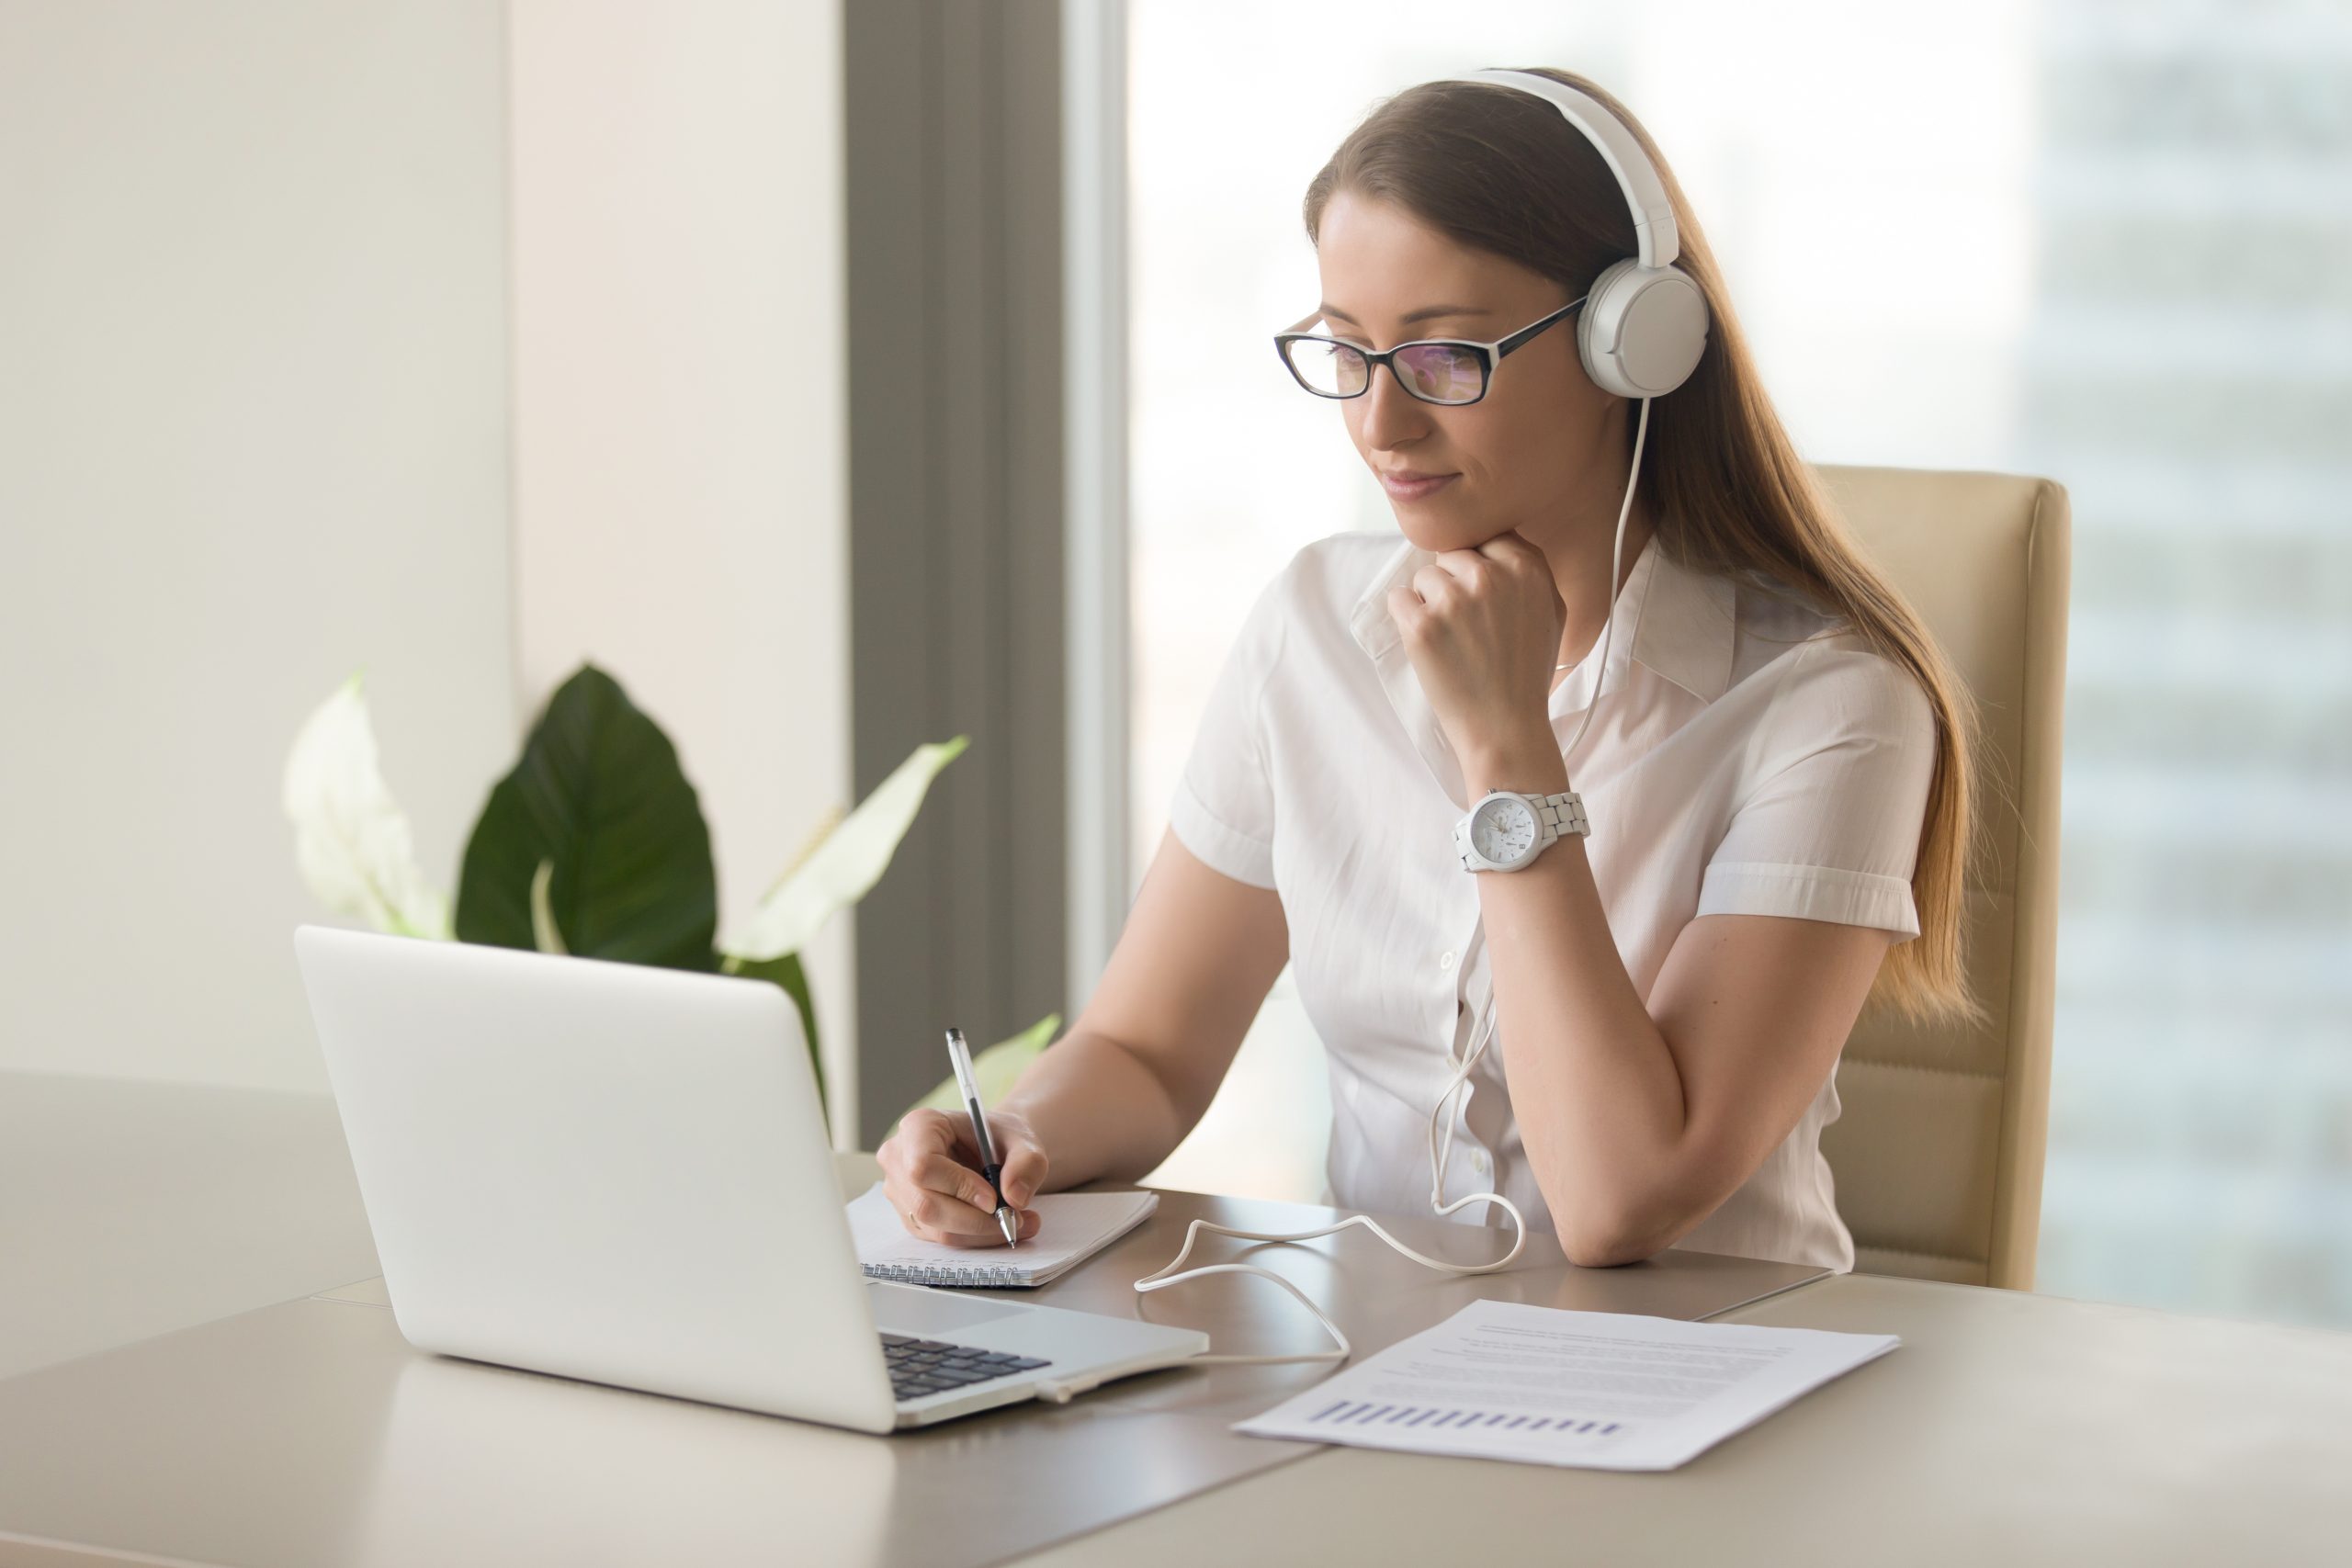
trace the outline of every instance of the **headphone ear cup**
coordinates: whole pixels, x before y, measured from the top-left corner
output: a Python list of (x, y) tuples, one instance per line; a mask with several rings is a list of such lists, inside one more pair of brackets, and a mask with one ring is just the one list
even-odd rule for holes
[(1606, 267), (1591, 284), (1589, 302), (1579, 315), (1577, 337), (1580, 355), (1589, 377), (1603, 390), (1625, 398), (1658, 397), (1676, 389), (1687, 380), (1703, 354), (1710, 323), (1708, 306), (1696, 282), (1678, 267), (1645, 268), (1630, 257)]

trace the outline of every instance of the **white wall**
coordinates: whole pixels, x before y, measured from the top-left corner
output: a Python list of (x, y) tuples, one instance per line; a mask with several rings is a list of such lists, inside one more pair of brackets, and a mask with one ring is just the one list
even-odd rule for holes
[(300, 719), (351, 670), (365, 664), (389, 777), (413, 817), (426, 866), (452, 887), (464, 831), (514, 745), (507, 481), (503, 17), (476, 0), (209, 0), (204, 5), (0, 0), (0, 1067), (324, 1089), (290, 952), (290, 928), (317, 912), (298, 880), (277, 796), (284, 751)]
[[(834, 5), (806, 0), (513, 0), (512, 25), (517, 606), (522, 676), (531, 709), (586, 657), (605, 667), (671, 734), (701, 795), (718, 863), (722, 936), (749, 911), (831, 806), (850, 804), (840, 24)], [(850, 921), (837, 919), (808, 955), (835, 1106), (854, 1105)]]
[[(309, 708), (363, 664), (390, 782), (414, 821), (425, 867), (452, 893), (466, 832), (547, 693), (585, 656), (608, 667), (676, 739), (715, 832), (725, 930), (745, 913), (831, 805), (847, 803), (849, 782), (838, 12), (820, 0), (699, 0), (666, 5), (514, 0), (208, 0), (203, 6), (0, 0), (0, 1067), (323, 1090), (288, 936), (319, 912), (297, 879), (277, 790), (286, 745)], [(853, 1048), (847, 921), (808, 955), (830, 1055)]]

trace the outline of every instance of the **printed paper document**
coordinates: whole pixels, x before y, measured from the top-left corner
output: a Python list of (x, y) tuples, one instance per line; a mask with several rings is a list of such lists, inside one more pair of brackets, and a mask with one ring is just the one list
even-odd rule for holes
[(1576, 1467), (1646, 1471), (1673, 1469), (1839, 1375), (1897, 1347), (1898, 1337), (1707, 1323), (1482, 1301), (1233, 1428), (1256, 1436)]

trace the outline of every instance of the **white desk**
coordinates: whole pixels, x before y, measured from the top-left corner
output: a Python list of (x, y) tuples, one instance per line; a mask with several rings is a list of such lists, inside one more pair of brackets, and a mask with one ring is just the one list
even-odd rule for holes
[[(1856, 1276), (1820, 1280), (1727, 1314), (1733, 1321), (1901, 1334), (1905, 1345), (1672, 1473), (1623, 1475), (1328, 1449), (1023, 1559), (1040, 1564), (1352, 1562), (1804, 1562), (1808, 1568), (1860, 1563), (2352, 1562), (2352, 1335), (2225, 1322), (1978, 1289)], [(373, 1272), (331, 1108), (322, 1100), (0, 1076), (0, 1371), (15, 1371), (329, 1287)], [(562, 1502), (593, 1443), (561, 1380), (530, 1380), (564, 1410), (522, 1446), (457, 1422), (441, 1440), (412, 1443), (398, 1426), (287, 1433), (289, 1449), (344, 1444), (364, 1485), (345, 1495), (291, 1489), (271, 1518), (305, 1540), (351, 1543), (341, 1562), (400, 1562), (403, 1521), (422, 1526), (445, 1465), (500, 1464), (539, 1508), (495, 1520), (472, 1561), (503, 1563), (663, 1561), (662, 1538), (582, 1540)], [(796, 1460), (842, 1465), (844, 1489), (890, 1487), (894, 1439), (856, 1440), (763, 1417), (730, 1415), (727, 1441), (708, 1443), (705, 1408), (630, 1396), (629, 1450), (662, 1454), (661, 1467), (596, 1476), (596, 1484), (640, 1492), (644, 1517), (695, 1518), (705, 1540), (734, 1507), (745, 1562), (790, 1541), (808, 1562), (857, 1555), (873, 1542), (837, 1537), (854, 1509), (831, 1520), (761, 1513), (762, 1477)], [(118, 1458), (126, 1471), (154, 1467), (154, 1496), (203, 1493), (185, 1447), (167, 1455), (146, 1433), (123, 1431)], [(301, 1368), (326, 1388), (355, 1372), (337, 1317), (306, 1313)], [(130, 1559), (0, 1536), (5, 1568), (57, 1568)], [(220, 1329), (267, 1337), (279, 1319), (255, 1313)], [(1154, 1418), (1138, 1401), (1122, 1420)]]
[[(706, 1568), (766, 1568), (784, 1551), (839, 1568), (978, 1568), (1136, 1517), (1182, 1497), (1313, 1456), (1316, 1447), (1240, 1436), (1230, 1424), (1322, 1379), (1322, 1367), (1188, 1367), (1121, 1381), (1066, 1406), (1031, 1403), (885, 1438), (420, 1353), (400, 1337), (381, 1280), (238, 1314), (0, 1382), (0, 1536), (147, 1559), (282, 1568), (540, 1562), (589, 1568), (680, 1561)], [(1821, 1277), (1807, 1268), (1679, 1251), (1628, 1269), (1577, 1270), (1541, 1235), (1510, 1270), (1473, 1280), (1439, 1280), (1358, 1235), (1251, 1255), (1325, 1301), (1353, 1343), (1369, 1352), (1481, 1296), (1690, 1318), (1716, 1314)], [(1202, 1327), (1225, 1348), (1319, 1348), (1321, 1331), (1283, 1294), (1207, 1283), (1145, 1300), (1130, 1282), (1171, 1256), (1194, 1216), (1254, 1230), (1295, 1230), (1330, 1222), (1332, 1211), (1167, 1192), (1156, 1215), (1079, 1270), (1035, 1293), (1070, 1306)], [(1426, 1251), (1491, 1248), (1492, 1235), (1429, 1217), (1390, 1216), (1399, 1238)], [(846, 1191), (872, 1181), (870, 1156), (840, 1156)]]
[(1805, 1285), (1720, 1320), (1902, 1336), (1904, 1344), (1669, 1473), (1618, 1474), (1333, 1448), (1024, 1559), (1037, 1568), (1193, 1568), (1206, 1555), (1221, 1564), (1441, 1562), (1663, 1564), (1803, 1562), (1805, 1568), (2130, 1564), (2138, 1567), (2352, 1562), (2352, 1334), (2229, 1322), (1967, 1286), (1849, 1274)]

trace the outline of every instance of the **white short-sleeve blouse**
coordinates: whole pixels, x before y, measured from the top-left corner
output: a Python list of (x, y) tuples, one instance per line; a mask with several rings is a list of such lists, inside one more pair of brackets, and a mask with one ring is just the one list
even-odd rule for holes
[[(1428, 1213), (1427, 1122), (1491, 992), (1475, 877), (1460, 868), (1451, 833), (1467, 806), (1461, 769), (1431, 712), (1385, 604), (1387, 592), (1434, 557), (1391, 533), (1351, 533), (1308, 545), (1260, 595), (1216, 682), (1170, 810), (1171, 830), (1196, 858), (1229, 877), (1278, 893), (1288, 924), (1295, 988), (1328, 1053), (1333, 1110), (1327, 1199), (1350, 1210)], [(1593, 825), (1586, 848), (1615, 942), (1634, 985), (1645, 999), (1682, 926), (1700, 914), (1754, 913), (1862, 924), (1906, 940), (1919, 931), (1910, 885), (1935, 758), (1935, 716), (1919, 682), (1850, 630), (1759, 581), (1693, 570), (1649, 543), (1639, 553), (1615, 604), (1616, 627), (1596, 692), (1591, 651), (1553, 692), (1549, 713), (1564, 748), (1589, 703), (1600, 704), (1567, 769)], [(1850, 1270), (1854, 1254), (1818, 1137), (1840, 1111), (1833, 1071), (1787, 1140), (1679, 1246)], [(1445, 1193), (1500, 1190), (1539, 1228), (1555, 1227), (1511, 1115), (1501, 1043), (1510, 1020), (1500, 1016), (1456, 1118)], [(1467, 1205), (1457, 1220), (1507, 1225), (1491, 1205)]]

